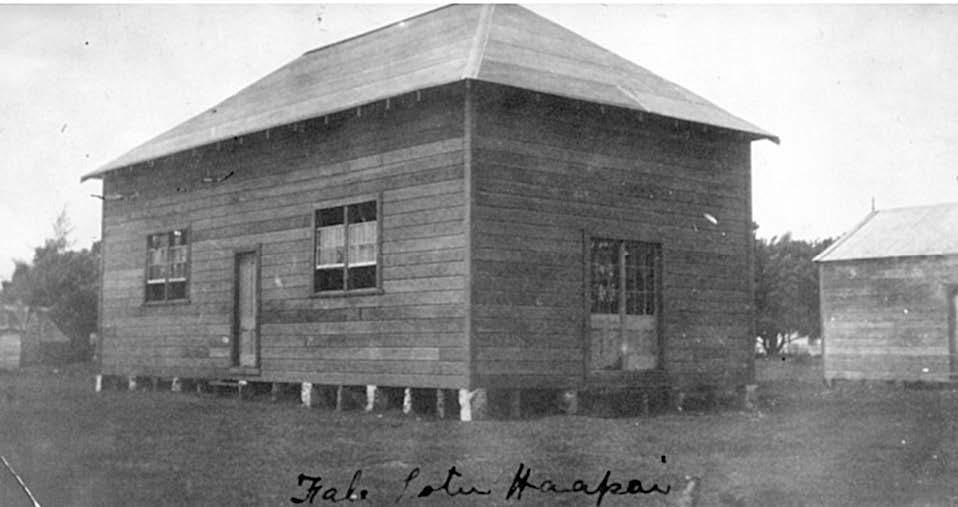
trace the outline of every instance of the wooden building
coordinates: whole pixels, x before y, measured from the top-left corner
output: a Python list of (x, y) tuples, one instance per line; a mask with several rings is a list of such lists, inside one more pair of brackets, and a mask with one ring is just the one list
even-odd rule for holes
[(456, 5), (444, 7), (307, 53), (217, 105), (84, 177), (103, 179), (102, 370), (104, 374), (305, 383), (461, 390), (462, 402), (479, 389), (626, 387), (649, 385), (738, 387), (752, 382), (750, 142), (774, 136), (524, 8), (511, 5)]
[(57, 364), (69, 361), (74, 356), (70, 340), (50, 318), (50, 309), (45, 307), (30, 307), (20, 302), (0, 305), (0, 369), (16, 369), (22, 366), (41, 364)]
[(958, 203), (874, 211), (859, 225), (815, 259), (819, 265), (824, 344), (824, 373), (827, 383), (837, 379), (859, 379), (946, 382), (958, 379), (955, 326), (958, 303)]
[(15, 308), (10, 308), (3, 304), (0, 308), (0, 370), (15, 370), (19, 369), (22, 363), (22, 349), (25, 334), (23, 324), (21, 323), (22, 317), (17, 313)]

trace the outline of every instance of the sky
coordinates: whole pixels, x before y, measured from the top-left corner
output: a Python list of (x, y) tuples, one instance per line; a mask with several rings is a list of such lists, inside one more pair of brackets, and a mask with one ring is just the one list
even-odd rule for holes
[[(958, 5), (878, 5), (738, 5), (526, 4), (530, 9), (688, 89), (783, 139), (780, 146), (763, 140), (752, 144), (753, 214), (763, 238), (791, 232), (794, 238), (815, 239), (841, 235), (869, 213), (874, 198), (877, 209), (958, 201), (958, 57)], [(222, 100), (308, 50), (430, 10), (431, 5), (317, 5), (0, 5), (0, 222), (0, 280), (10, 277), (14, 259), (30, 260), (34, 248), (52, 235), (52, 223), (63, 209), (72, 223), (74, 248), (85, 248), (100, 235), (100, 222), (99, 179), (80, 183), (80, 177)]]

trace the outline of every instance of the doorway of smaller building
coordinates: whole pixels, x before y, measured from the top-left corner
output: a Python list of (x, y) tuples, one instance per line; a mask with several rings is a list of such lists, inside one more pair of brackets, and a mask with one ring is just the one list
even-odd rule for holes
[(589, 320), (589, 369), (592, 374), (607, 372), (653, 370), (659, 366), (659, 344), (661, 245), (657, 243), (593, 237), (590, 241), (589, 282), (590, 313)]
[(258, 324), (259, 302), (259, 271), (258, 267), (259, 255), (258, 251), (247, 251), (235, 253), (235, 269), (232, 363), (233, 367), (249, 368), (257, 368), (259, 364), (259, 328)]

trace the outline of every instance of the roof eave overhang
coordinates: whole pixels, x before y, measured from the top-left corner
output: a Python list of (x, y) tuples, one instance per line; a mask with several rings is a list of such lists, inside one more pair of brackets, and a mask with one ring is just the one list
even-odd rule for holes
[(940, 253), (917, 253), (909, 254), (887, 255), (862, 256), (838, 258), (834, 259), (820, 259), (817, 257), (812, 260), (819, 264), (827, 264), (845, 262), (869, 261), (895, 259), (916, 259), (927, 258), (954, 257), (958, 256), (958, 252), (942, 252)]
[[(258, 128), (250, 131), (224, 134), (223, 136), (193, 145), (189, 145), (173, 152), (159, 154), (152, 157), (132, 160), (127, 162), (119, 163), (126, 155), (121, 156), (80, 177), (81, 183), (91, 179), (101, 179), (109, 173), (117, 170), (169, 156), (184, 151), (203, 147), (225, 140), (249, 135), (266, 130), (276, 128), (319, 117), (340, 113), (357, 107), (361, 107), (411, 92), (406, 91), (400, 94), (388, 97), (380, 97), (362, 104), (357, 104), (285, 122)], [(632, 105), (616, 103), (602, 103), (590, 101), (601, 105), (629, 109), (645, 114), (702, 125), (731, 132), (736, 132), (747, 137), (749, 141), (769, 140), (778, 146), (781, 138), (752, 125), (752, 129), (747, 130), (701, 122), (684, 118), (667, 116), (646, 109), (640, 105)], [(432, 87), (445, 86), (455, 82), (470, 81), (484, 82), (501, 85), (501, 83), (468, 77), (462, 79), (436, 83)], [(571, 100), (585, 101), (585, 99), (529, 89), (529, 91), (559, 96)], [(153, 140), (144, 142), (141, 146), (148, 144)]]

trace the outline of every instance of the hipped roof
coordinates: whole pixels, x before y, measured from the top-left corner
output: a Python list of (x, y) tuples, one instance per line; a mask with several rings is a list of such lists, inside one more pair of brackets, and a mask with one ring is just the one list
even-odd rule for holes
[(958, 254), (958, 202), (933, 205), (872, 211), (862, 222), (814, 259), (818, 262), (825, 262), (877, 258), (919, 256), (930, 256)]
[(100, 177), (108, 171), (222, 140), (341, 111), (407, 93), (467, 79), (484, 81), (734, 130), (779, 142), (773, 135), (729, 113), (689, 91), (518, 5), (466, 5), (447, 6), (308, 52), (213, 107), (145, 143), (82, 178)]

